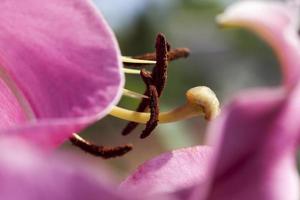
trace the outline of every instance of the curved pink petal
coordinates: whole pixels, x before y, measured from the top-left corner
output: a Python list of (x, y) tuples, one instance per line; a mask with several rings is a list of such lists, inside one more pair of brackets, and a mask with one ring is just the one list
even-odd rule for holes
[(228, 7), (223, 14), (220, 15), (217, 19), (220, 24), (226, 26), (236, 26), (249, 29), (259, 35), (274, 49), (280, 60), (284, 77), (284, 83), (289, 87), (293, 86), (297, 82), (300, 77), (300, 43), (298, 31), (299, 29), (299, 11), (298, 6), (285, 2), (273, 1), (251, 1), (241, 1)]
[(28, 117), (22, 108), (19, 104), (19, 102), (15, 95), (13, 94), (9, 87), (8, 88), (4, 81), (0, 79), (0, 108), (1, 114), (0, 127), (3, 128), (7, 127), (12, 126), (19, 123), (24, 123), (27, 119)]
[(59, 144), (73, 133), (80, 130), (88, 124), (104, 116), (120, 97), (120, 90), (123, 85), (123, 77), (121, 70), (120, 53), (114, 35), (100, 14), (88, 0), (53, 0), (49, 1), (31, 0), (22, 1), (16, 0), (2, 0), (0, 6), (0, 78), (5, 81), (0, 82), (2, 97), (7, 100), (0, 102), (1, 114), (1, 121), (8, 121), (1, 123), (0, 132), (4, 134), (17, 134), (30, 138), (51, 146)]
[(50, 156), (52, 155), (43, 154), (31, 147), (26, 146), (20, 140), (7, 140), (1, 137), (0, 148), (0, 199), (19, 200), (38, 200), (43, 199), (48, 200), (52, 199), (61, 200), (104, 199), (111, 200), (132, 199), (120, 194), (115, 191), (109, 181), (108, 177), (100, 176), (104, 173), (99, 168), (96, 170), (83, 165), (77, 160), (62, 155)]
[[(210, 168), (208, 187), (205, 200), (232, 200), (230, 199), (257, 200), (294, 200), (299, 199), (299, 180), (296, 165), (296, 153), (299, 142), (300, 130), (300, 123), (299, 118), (300, 108), (299, 104), (300, 98), (300, 85), (298, 85), (293, 92), (289, 94), (280, 89), (276, 90), (267, 90), (249, 91), (242, 94), (236, 98), (228, 105), (223, 110), (219, 118), (211, 124), (208, 134), (211, 136), (210, 141), (216, 147), (213, 161)], [(199, 196), (203, 196), (202, 187), (200, 186)]]
[(143, 164), (131, 175), (120, 185), (120, 190), (129, 191), (142, 194), (145, 196), (173, 193), (178, 193), (182, 190), (200, 183), (207, 178), (207, 165), (210, 159), (211, 155), (211, 151), (210, 147), (204, 146), (198, 146), (189, 148), (177, 150), (167, 153), (165, 153), (153, 159), (148, 161)]
[[(99, 167), (93, 168), (83, 161), (69, 155), (59, 154), (46, 154), (38, 149), (33, 148), (33, 145), (29, 146), (19, 139), (1, 137), (0, 144), (0, 199), (7, 200), (55, 200), (81, 200), (85, 199), (90, 200), (148, 200), (153, 199), (145, 197), (141, 194), (131, 194), (127, 191), (120, 192), (116, 188), (111, 179), (105, 171)], [(177, 200), (171, 196), (164, 195), (154, 198), (161, 200)]]

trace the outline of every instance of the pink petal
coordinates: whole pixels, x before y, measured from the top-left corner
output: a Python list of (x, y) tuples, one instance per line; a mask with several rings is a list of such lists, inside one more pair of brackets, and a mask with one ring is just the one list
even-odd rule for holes
[(287, 2), (271, 1), (241, 1), (228, 7), (224, 13), (220, 15), (217, 19), (220, 24), (226, 26), (236, 26), (246, 28), (256, 33), (260, 36), (274, 49), (280, 60), (284, 77), (284, 83), (289, 87), (293, 86), (297, 82), (300, 77), (300, 43), (298, 31), (299, 29), (299, 13), (298, 7), (292, 4), (288, 4)]
[(7, 127), (12, 126), (19, 123), (22, 123), (26, 121), (28, 116), (26, 114), (20, 105), (19, 102), (16, 97), (9, 88), (4, 82), (4, 81), (0, 79), (0, 108), (1, 112), (0, 119), (0, 129)]
[[(31, 0), (22, 1), (16, 0), (2, 0), (0, 6), (0, 75), (11, 91), (6, 101), (2, 102), (0, 108), (7, 106), (15, 109), (3, 109), (0, 121), (7, 116), (11, 116), (10, 123), (2, 123), (1, 134), (17, 134), (34, 139), (38, 135), (36, 141), (53, 146), (61, 143), (73, 133), (107, 114), (113, 104), (117, 102), (120, 96), (120, 90), (123, 85), (123, 77), (121, 70), (120, 53), (114, 35), (100, 14), (91, 4), (89, 0), (53, 0), (49, 1)], [(1, 94), (7, 93), (6, 89), (2, 89)], [(10, 98), (14, 103), (8, 103)], [(24, 121), (24, 116), (28, 117)]]
[[(59, 154), (52, 155), (46, 154), (38, 149), (33, 148), (33, 145), (29, 146), (20, 140), (4, 138), (2, 137), (0, 141), (0, 199), (7, 200), (67, 200), (148, 200), (151, 199), (136, 194), (132, 195), (125, 191), (121, 193), (117, 190), (107, 172), (100, 168), (101, 166), (94, 168), (78, 158), (72, 157), (71, 155)], [(160, 196), (155, 199), (164, 200), (176, 200), (170, 196)]]
[(219, 118), (211, 124), (210, 131), (207, 133), (212, 136), (210, 141), (217, 147), (215, 150), (215, 158), (210, 169), (209, 178), (210, 188), (207, 192), (207, 196), (204, 200), (229, 200), (233, 199), (254, 200), (295, 200), (299, 198), (299, 180), (296, 165), (296, 151), (299, 143), (300, 125), (299, 117), (300, 109), (299, 103), (300, 99), (300, 86), (299, 84), (291, 94), (286, 93), (282, 90), (270, 90), (248, 91), (234, 99), (231, 103), (224, 108)]
[(54, 156), (43, 154), (38, 150), (27, 146), (19, 140), (7, 140), (1, 137), (0, 148), (0, 199), (15, 200), (41, 200), (39, 199), (48, 200), (65, 200), (100, 199), (115, 200), (128, 199), (125, 194), (119, 194), (115, 191), (107, 178), (99, 175), (104, 173), (98, 167), (97, 171), (89, 167), (85, 166), (77, 160), (71, 159), (65, 155), (58, 155)]
[(120, 189), (125, 191), (129, 191), (142, 194), (145, 196), (180, 192), (182, 190), (200, 183), (207, 178), (207, 165), (210, 159), (211, 151), (210, 147), (204, 147), (198, 146), (174, 151), (169, 153), (165, 153), (153, 159), (148, 161), (143, 164), (131, 175), (120, 185)]

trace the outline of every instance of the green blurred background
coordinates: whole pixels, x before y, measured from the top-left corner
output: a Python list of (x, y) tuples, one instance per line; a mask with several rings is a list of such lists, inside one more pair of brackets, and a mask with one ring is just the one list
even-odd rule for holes
[[(154, 51), (154, 45), (156, 34), (160, 32), (164, 33), (172, 47), (188, 47), (191, 51), (190, 57), (170, 63), (169, 68), (167, 85), (160, 102), (161, 110), (165, 111), (185, 103), (185, 92), (192, 87), (202, 85), (208, 86), (215, 91), (222, 105), (242, 89), (265, 86), (277, 86), (280, 82), (280, 71), (275, 57), (270, 48), (254, 35), (246, 31), (238, 29), (220, 29), (215, 22), (215, 17), (223, 11), (225, 7), (234, 1), (208, 0), (93, 0), (101, 11), (115, 32), (123, 55), (132, 56)], [(84, 131), (81, 135), (99, 144), (110, 146), (128, 143), (134, 143), (133, 151), (122, 157), (109, 160), (103, 160), (89, 155), (79, 150), (68, 143), (61, 149), (78, 152), (88, 162), (93, 162), (96, 166), (100, 163), (109, 165), (119, 179), (123, 178), (139, 164), (161, 153), (180, 148), (203, 144), (205, 136), (205, 129), (207, 124), (201, 117), (176, 123), (160, 125), (150, 137), (142, 140), (138, 138), (144, 128), (143, 124), (129, 136), (121, 136), (121, 131), (127, 122), (111, 117), (106, 117)], [(138, 75), (126, 75), (126, 88), (143, 94), (144, 86)], [(123, 97), (120, 104), (124, 108), (135, 109), (138, 104), (138, 100)]]

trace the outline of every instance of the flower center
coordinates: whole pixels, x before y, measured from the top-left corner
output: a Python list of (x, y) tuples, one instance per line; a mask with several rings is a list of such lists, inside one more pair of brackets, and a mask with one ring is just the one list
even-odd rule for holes
[[(124, 73), (139, 74), (146, 86), (145, 94), (141, 94), (124, 89), (123, 95), (129, 96), (129, 97), (141, 99), (141, 101), (136, 111), (129, 110), (115, 106), (111, 111), (110, 115), (129, 121), (129, 122), (122, 132), (122, 135), (129, 135), (137, 126), (140, 123), (147, 124), (139, 138), (147, 138), (159, 123), (165, 123), (177, 121), (201, 115), (204, 115), (205, 119), (210, 120), (216, 117), (219, 112), (219, 102), (214, 92), (207, 87), (203, 86), (192, 88), (186, 92), (187, 103), (171, 111), (160, 113), (159, 104), (159, 98), (162, 94), (167, 78), (167, 74), (168, 62), (180, 58), (188, 56), (189, 50), (185, 48), (172, 49), (162, 34), (158, 34), (156, 41), (156, 52), (130, 58), (131, 57), (123, 57), (123, 62), (125, 66), (141, 66), (155, 64), (151, 72), (144, 69), (140, 70), (124, 68)], [(75, 133), (74, 135), (70, 140), (74, 145), (91, 154), (105, 158), (109, 158), (123, 155), (132, 149), (132, 145), (124, 145), (111, 148), (108, 147), (98, 146), (90, 142), (85, 140)]]

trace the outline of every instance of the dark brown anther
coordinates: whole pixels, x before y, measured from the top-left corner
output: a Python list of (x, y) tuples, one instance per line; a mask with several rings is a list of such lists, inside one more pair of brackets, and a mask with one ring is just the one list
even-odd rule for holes
[[(138, 123), (134, 122), (129, 122), (126, 126), (122, 131), (122, 135), (127, 135), (131, 133), (138, 125)], [(137, 109), (135, 110), (138, 112), (143, 112), (147, 109), (150, 102), (149, 99), (143, 99), (140, 103)], [(144, 93), (144, 95), (149, 96), (149, 91), (147, 87), (146, 90)]]
[(168, 46), (169, 46), (164, 35), (160, 33), (159, 33), (156, 40), (156, 64), (152, 71), (152, 80), (157, 90), (158, 96), (160, 97), (165, 86), (166, 81), (167, 77), (168, 59), (167, 60)]
[(153, 80), (151, 75), (150, 72), (145, 71), (147, 70), (142, 69), (141, 72), (141, 76), (143, 80), (147, 87), (147, 89), (149, 92), (149, 102), (150, 114), (150, 118), (148, 122), (146, 123), (146, 127), (143, 131), (140, 137), (141, 139), (145, 138), (151, 134), (151, 133), (156, 127), (158, 123), (159, 110), (158, 95), (156, 87), (153, 84)]
[[(169, 53), (171, 49), (171, 47), (170, 43), (167, 42), (167, 52)], [(168, 59), (168, 61), (169, 61), (169, 60)]]
[[(157, 96), (160, 97), (164, 88), (166, 82), (167, 76), (168, 58), (167, 60), (168, 49), (170, 46), (166, 41), (166, 39), (164, 35), (160, 33), (159, 33), (156, 39), (156, 46), (155, 44), (156, 52), (156, 64), (153, 69), (151, 74), (152, 78), (151, 78), (153, 86), (155, 86), (157, 92)], [(122, 135), (127, 135), (131, 132), (136, 128), (138, 124), (134, 122), (130, 122), (122, 131)], [(150, 102), (149, 99), (143, 99), (139, 105), (137, 109), (138, 112), (142, 112), (146, 110), (149, 106)], [(144, 94), (150, 97), (150, 93), (149, 88), (151, 88), (147, 86), (147, 88)]]
[(189, 56), (190, 54), (190, 50), (187, 48), (178, 48), (174, 49), (171, 49), (168, 53), (168, 61), (171, 61), (176, 60), (181, 58), (185, 58)]
[[(172, 49), (168, 50), (168, 61), (173, 61), (179, 59), (188, 57), (190, 53), (190, 50), (187, 48), (174, 48), (176, 49)], [(156, 53), (147, 53), (142, 55), (136, 56), (132, 57), (136, 59), (149, 60), (156, 60)], [(132, 65), (131, 63), (130, 65)]]
[(122, 156), (132, 150), (132, 145), (128, 144), (115, 147), (109, 147), (99, 146), (90, 142), (85, 140), (77, 135), (76, 136), (72, 136), (70, 139), (70, 141), (74, 146), (78, 147), (84, 151), (91, 154), (92, 155), (106, 159)]

